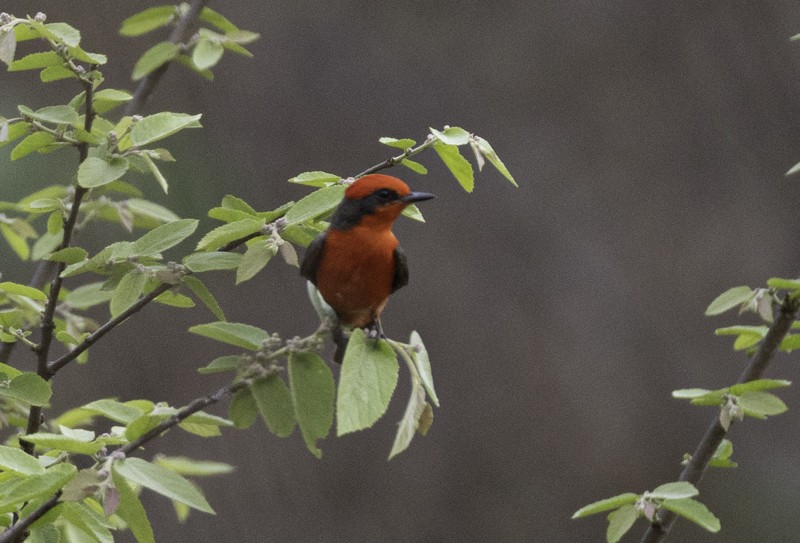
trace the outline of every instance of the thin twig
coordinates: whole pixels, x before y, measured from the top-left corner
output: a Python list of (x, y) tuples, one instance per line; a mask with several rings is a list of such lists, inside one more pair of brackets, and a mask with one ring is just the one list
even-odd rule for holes
[[(782, 341), (789, 331), (797, 315), (800, 302), (791, 298), (787, 295), (782, 302), (778, 316), (770, 327), (756, 354), (740, 377), (737, 383), (744, 383), (761, 378)], [(701, 480), (713, 455), (728, 432), (720, 424), (719, 417), (715, 416), (698, 446), (691, 458), (680, 475), (679, 480), (689, 482), (696, 486)], [(650, 524), (640, 543), (660, 543), (664, 541), (678, 516), (674, 513), (663, 508), (657, 516), (657, 522)]]
[(401, 163), (404, 160), (419, 153), (434, 144), (437, 139), (433, 136), (429, 136), (426, 141), (416, 147), (412, 147), (405, 150), (402, 154), (385, 160), (363, 171), (355, 176), (357, 178), (389, 168)]
[[(124, 115), (132, 115), (136, 113), (141, 112), (146, 101), (152, 93), (155, 87), (168, 68), (171, 63), (167, 62), (143, 78), (139, 83), (133, 97), (127, 104), (124, 111)], [(179, 19), (168, 40), (178, 45), (187, 42), (191, 37), (194, 32), (195, 24), (198, 17), (203, 8), (208, 4), (209, 0), (193, 0), (185, 14)]]
[(13, 541), (19, 536), (23, 536), (24, 532), (35, 522), (45, 515), (49, 511), (58, 504), (58, 501), (63, 491), (58, 490), (54, 495), (25, 517), (21, 519), (16, 523), (0, 534), (0, 543), (8, 543)]

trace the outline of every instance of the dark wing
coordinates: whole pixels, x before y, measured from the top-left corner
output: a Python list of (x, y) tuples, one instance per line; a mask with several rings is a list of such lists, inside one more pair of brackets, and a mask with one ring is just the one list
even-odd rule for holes
[(301, 275), (316, 285), (316, 276), (320, 261), (322, 257), (326, 239), (326, 231), (319, 235), (309, 244), (300, 267), (300, 271)]
[(394, 252), (394, 261), (395, 265), (394, 274), (392, 285), (392, 293), (408, 284), (409, 278), (409, 273), (407, 263), (407, 259), (402, 249), (398, 246)]

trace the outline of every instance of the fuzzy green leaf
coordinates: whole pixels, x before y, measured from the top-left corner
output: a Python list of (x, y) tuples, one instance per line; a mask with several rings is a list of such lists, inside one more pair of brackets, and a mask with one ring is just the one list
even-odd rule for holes
[(341, 180), (341, 176), (321, 171), (308, 171), (300, 174), (288, 180), (288, 182), (321, 188), (337, 184)]
[(218, 357), (206, 366), (198, 369), (198, 372), (202, 374), (209, 374), (230, 371), (234, 371), (238, 369), (242, 362), (242, 357), (238, 355), (224, 355), (226, 356)]
[(662, 507), (670, 511), (691, 521), (712, 533), (718, 532), (721, 527), (719, 519), (710, 512), (704, 504), (689, 498), (684, 499), (671, 499), (662, 501)]
[(413, 358), (415, 365), (428, 395), (436, 407), (439, 407), (439, 401), (434, 388), (432, 372), (428, 354), (421, 337), (415, 330), (411, 334), (409, 343), (415, 349), (415, 355)]
[(196, 67), (201, 70), (209, 69), (217, 64), (222, 57), (224, 51), (224, 47), (219, 41), (203, 38), (201, 37), (198, 41), (192, 52), (192, 60)]
[(96, 453), (104, 447), (104, 443), (93, 440), (93, 434), (91, 431), (92, 439), (86, 439), (90, 436), (84, 436), (72, 437), (60, 434), (48, 433), (41, 432), (24, 436), (24, 440), (49, 449), (53, 449), (77, 454), (92, 455)]
[(124, 477), (117, 473), (116, 469), (112, 469), (112, 478), (114, 485), (119, 492), (120, 498), (119, 505), (115, 513), (127, 523), (138, 543), (155, 543), (153, 531), (144, 508), (137, 494), (133, 490)]
[(55, 137), (51, 133), (39, 131), (41, 132), (34, 132), (23, 139), (15, 146), (10, 155), (11, 160), (16, 160), (28, 155), (36, 151), (42, 150), (55, 141)]
[(133, 96), (129, 93), (127, 91), (115, 89), (104, 89), (96, 92), (94, 95), (93, 105), (96, 112), (101, 114), (131, 100)]
[(394, 351), (385, 340), (366, 339), (363, 330), (357, 329), (352, 332), (342, 366), (337, 397), (337, 436), (370, 427), (385, 413), (397, 383), (399, 367)]
[(183, 259), (183, 264), (191, 271), (197, 273), (218, 270), (236, 269), (240, 264), (242, 257), (240, 253), (224, 252), (207, 252), (205, 253), (196, 253), (189, 255)]
[(143, 291), (148, 279), (147, 275), (138, 271), (136, 268), (126, 273), (122, 278), (113, 293), (110, 303), (110, 311), (113, 318), (122, 313), (136, 303)]
[(214, 322), (212, 323), (198, 325), (188, 328), (190, 332), (222, 342), (234, 345), (249, 350), (256, 351), (260, 349), (263, 341), (270, 336), (267, 332), (259, 328), (247, 324), (227, 322)]
[(0, 445), (0, 469), (6, 471), (10, 471), (24, 475), (33, 475), (42, 474), (46, 471), (37, 460), (32, 456), (19, 449), (11, 447)]
[(24, 296), (31, 299), (41, 301), (47, 301), (47, 295), (39, 289), (32, 287), (12, 282), (7, 281), (0, 283), (0, 290), (9, 294)]
[(306, 196), (297, 202), (285, 215), (286, 225), (289, 226), (328, 214), (340, 203), (344, 195), (346, 187), (342, 185), (335, 185), (320, 189)]
[(118, 179), (126, 173), (129, 167), (129, 163), (127, 159), (121, 158), (110, 158), (108, 161), (98, 157), (87, 157), (81, 164), (78, 170), (78, 184), (85, 188), (92, 188), (102, 186)]
[(630, 529), (640, 515), (634, 504), (627, 504), (614, 511), (609, 516), (609, 525), (606, 532), (606, 539), (607, 543), (618, 543), (621, 539)]
[(48, 498), (58, 490), (68, 483), (77, 471), (76, 467), (69, 463), (61, 463), (48, 468), (45, 473), (20, 479), (4, 488), (4, 494), (0, 499), (0, 510), (5, 511), (13, 510), (10, 506), (20, 504), (40, 498)]
[(173, 21), (176, 15), (176, 7), (173, 5), (152, 7), (144, 10), (123, 20), (119, 33), (124, 36), (131, 37), (139, 36), (166, 25)]
[(510, 182), (515, 186), (519, 186), (505, 165), (491, 146), (488, 141), (478, 136), (474, 136), (473, 140), (478, 148), (482, 156), (489, 160), (490, 163)]
[(16, 45), (16, 37), (14, 31), (9, 29), (10, 30), (0, 31), (0, 61), (10, 67), (14, 60)]
[(223, 225), (207, 233), (198, 243), (196, 250), (200, 251), (218, 249), (231, 242), (245, 237), (260, 231), (264, 225), (263, 220), (253, 219), (245, 219)]
[(427, 168), (423, 165), (415, 161), (406, 158), (401, 161), (400, 164), (406, 167), (419, 174), (424, 175), (428, 173)]
[(458, 147), (437, 141), (434, 145), (434, 149), (444, 163), (464, 189), (468, 193), (474, 189), (474, 173), (471, 165), (460, 153)]
[(136, 63), (132, 75), (132, 79), (136, 81), (143, 78), (160, 67), (176, 58), (180, 52), (180, 45), (168, 41), (164, 41), (153, 46), (144, 53)]
[(572, 519), (576, 519), (619, 508), (625, 505), (633, 504), (639, 499), (639, 495), (632, 493), (624, 493), (619, 495), (594, 502), (581, 508), (573, 514)]
[(664, 484), (657, 487), (652, 491), (647, 493), (648, 496), (653, 498), (670, 499), (676, 499), (689, 498), (698, 495), (699, 493), (695, 486), (688, 482), (679, 481), (681, 482), (673, 482)]
[(71, 125), (77, 123), (79, 118), (77, 111), (66, 105), (48, 106), (35, 111), (21, 105), (17, 107), (24, 117), (43, 122), (57, 124), (66, 124)]
[(137, 122), (132, 130), (130, 135), (132, 144), (138, 146), (143, 146), (165, 138), (182, 130), (190, 128), (201, 128), (199, 121), (202, 114), (190, 115), (181, 113), (161, 112), (143, 118), (141, 121)]
[(205, 285), (204, 283), (195, 277), (190, 276), (186, 276), (183, 280), (184, 283), (194, 294), (212, 313), (220, 321), (227, 321), (223, 310), (209, 289)]
[(407, 449), (416, 433), (420, 418), (422, 416), (426, 404), (425, 399), (425, 388), (416, 380), (412, 382), (412, 391), (404, 414), (400, 422), (392, 448), (389, 455), (389, 460)]
[(279, 437), (287, 437), (292, 433), (296, 422), (295, 412), (292, 403), (292, 397), (284, 381), (276, 375), (271, 375), (267, 377), (255, 380), (250, 387), (251, 391), (262, 417), (270, 431)]
[(26, 372), (18, 375), (9, 382), (7, 387), (0, 387), (0, 396), (4, 396), (13, 398), (35, 406), (43, 406), (47, 404), (52, 394), (52, 391), (50, 383), (34, 373)]
[(379, 137), (379, 142), (383, 144), (388, 146), (405, 150), (412, 147), (416, 145), (416, 141), (412, 139), (407, 138), (399, 139), (391, 137)]
[(463, 129), (458, 127), (448, 127), (441, 131), (431, 128), (430, 129), (431, 134), (435, 136), (441, 142), (448, 145), (457, 146), (466, 145), (469, 141), (470, 133)]
[(203, 512), (214, 514), (213, 510), (199, 490), (183, 477), (174, 472), (138, 458), (128, 458), (114, 464), (114, 468), (119, 475), (130, 481), (145, 487), (171, 499)]
[(70, 264), (82, 261), (88, 256), (88, 252), (86, 250), (79, 247), (66, 247), (49, 255), (48, 260)]
[(744, 411), (745, 415), (761, 419), (783, 413), (788, 409), (786, 405), (780, 398), (773, 394), (766, 392), (746, 392), (737, 398), (737, 405)]
[(322, 452), (316, 445), (317, 440), (327, 437), (333, 421), (335, 386), (331, 370), (317, 354), (306, 352), (294, 352), (289, 355), (288, 369), (292, 402), (299, 427), (308, 448), (317, 458), (321, 458)]
[(194, 233), (199, 223), (196, 219), (182, 219), (177, 221), (164, 224), (148, 232), (134, 242), (132, 249), (132, 254), (139, 256), (153, 256), (175, 246)]
[(11, 72), (21, 71), (45, 68), (51, 66), (63, 64), (63, 59), (54, 51), (48, 51), (44, 52), (33, 53), (13, 62), (9, 67), (8, 71)]
[(184, 476), (207, 476), (227, 474), (234, 471), (234, 467), (227, 463), (212, 461), (205, 461), (179, 456), (170, 457), (162, 456), (157, 456), (154, 461), (155, 464), (170, 470)]
[(249, 244), (247, 249), (242, 258), (236, 274), (236, 283), (237, 285), (254, 277), (258, 272), (262, 270), (277, 252), (277, 248), (274, 242), (268, 239), (258, 239)]
[(705, 311), (706, 316), (718, 315), (749, 301), (756, 293), (751, 288), (746, 286), (740, 286), (729, 289), (714, 299)]
[(228, 416), (236, 428), (241, 429), (249, 428), (255, 421), (259, 413), (258, 407), (254, 398), (249, 388), (245, 388), (236, 392), (232, 398), (229, 408)]

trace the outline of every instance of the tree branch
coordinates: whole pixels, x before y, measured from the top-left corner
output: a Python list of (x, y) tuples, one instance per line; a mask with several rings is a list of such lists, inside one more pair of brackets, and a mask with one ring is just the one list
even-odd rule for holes
[(399, 155), (385, 160), (367, 169), (355, 176), (357, 178), (389, 168), (401, 163), (404, 160), (421, 152), (435, 143), (436, 138), (430, 134), (423, 143), (416, 147), (409, 148)]
[[(171, 63), (167, 62), (149, 74), (139, 82), (133, 97), (127, 104), (124, 110), (124, 115), (132, 115), (136, 113), (141, 112), (145, 103), (168, 68)], [(178, 21), (168, 40), (178, 45), (187, 42), (192, 36), (197, 18), (204, 7), (208, 4), (209, 0), (193, 0), (188, 9)]]
[(21, 519), (16, 523), (0, 534), (0, 543), (9, 543), (13, 541), (18, 537), (23, 535), (30, 526), (58, 504), (58, 501), (63, 491), (58, 490), (55, 494), (27, 516)]
[[(793, 299), (788, 294), (782, 302), (778, 316), (770, 327), (756, 354), (740, 377), (737, 383), (744, 383), (761, 378), (782, 341), (789, 331), (797, 315), (800, 304), (800, 300)], [(679, 481), (687, 481), (697, 486), (704, 474), (712, 457), (727, 433), (719, 421), (719, 417), (715, 416), (698, 446), (679, 477)], [(660, 543), (665, 540), (678, 515), (663, 508), (658, 514), (656, 523), (651, 524), (641, 540), (641, 543)]]

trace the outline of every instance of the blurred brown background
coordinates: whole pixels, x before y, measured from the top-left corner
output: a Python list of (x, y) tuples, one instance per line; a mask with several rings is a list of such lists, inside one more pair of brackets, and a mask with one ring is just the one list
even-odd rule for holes
[[(431, 432), (390, 464), (385, 461), (408, 392), (405, 373), (388, 415), (372, 430), (323, 442), (322, 462), (309, 455), (298, 435), (278, 441), (262, 425), (207, 441), (175, 431), (147, 449), (145, 458), (159, 451), (231, 462), (239, 467), (232, 476), (201, 481), (219, 516), (195, 515), (179, 526), (166, 499), (147, 497), (159, 541), (420, 542), (502, 541), (575, 542), (603, 540), (605, 516), (572, 522), (571, 513), (588, 502), (626, 491), (639, 492), (677, 478), (682, 453), (692, 450), (715, 412), (671, 400), (671, 390), (689, 386), (720, 387), (734, 382), (747, 360), (712, 330), (737, 321), (734, 314), (712, 320), (701, 315), (708, 302), (730, 285), (760, 286), (770, 276), (797, 277), (800, 179), (782, 176), (800, 157), (800, 45), (788, 39), (800, 30), (800, 4), (792, 2), (523, 1), (485, 2), (211, 2), (240, 27), (262, 33), (251, 60), (225, 55), (212, 84), (174, 66), (145, 109), (203, 113), (204, 130), (187, 132), (167, 142), (179, 162), (164, 169), (173, 187), (165, 200), (149, 181), (148, 193), (186, 216), (200, 217), (230, 192), (265, 210), (308, 193), (284, 180), (313, 168), (349, 176), (389, 156), (379, 136), (424, 138), (427, 126), (459, 125), (490, 140), (522, 186), (516, 190), (490, 168), (479, 176), (474, 194), (465, 195), (432, 154), (420, 158), (432, 171), (427, 177), (396, 170), (414, 187), (440, 196), (424, 206), (427, 225), (403, 221), (396, 229), (412, 265), (411, 286), (394, 297), (383, 321), (388, 334), (401, 339), (417, 328), (429, 346), (441, 405)], [(182, 404), (223, 384), (226, 376), (198, 376), (193, 370), (230, 349), (184, 332), (189, 325), (214, 320), (210, 313), (152, 306), (93, 348), (89, 367), (70, 367), (58, 376), (55, 409), (71, 408), (101, 396), (144, 397)], [(796, 541), (800, 532), (799, 403), (796, 386), (781, 393), (791, 411), (764, 423), (749, 419), (731, 431), (739, 470), (708, 472), (699, 496), (722, 521), (723, 533), (714, 537), (683, 521), (677, 524), (670, 541)], [(231, 320), (251, 323), (287, 336), (308, 334), (317, 324), (298, 273), (276, 260), (252, 282), (235, 288), (230, 273), (210, 278)], [(107, 53), (112, 62), (103, 70), (110, 87), (133, 88), (129, 77), (134, 61), (159, 35), (127, 40), (117, 36), (118, 23), (150, 2), (42, 2), (8, 1), (1, 9), (20, 15), (39, 11), (80, 28), (86, 50)], [(14, 199), (44, 184), (72, 181), (75, 157), (63, 153), (9, 163), (7, 147), (0, 152), (3, 200)], [(0, 114), (8, 115), (19, 102), (34, 107), (65, 102), (78, 91), (69, 82), (40, 86), (36, 73), (0, 74)], [(0, 250), (4, 279), (25, 281), (33, 266), (17, 264), (5, 245)], [(779, 355), (769, 376), (798, 380), (797, 356)], [(629, 540), (637, 541), (645, 527), (640, 521)]]

